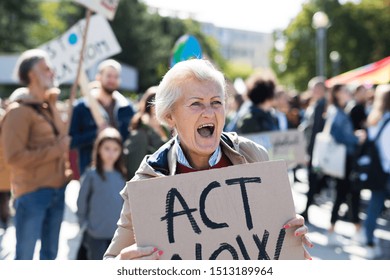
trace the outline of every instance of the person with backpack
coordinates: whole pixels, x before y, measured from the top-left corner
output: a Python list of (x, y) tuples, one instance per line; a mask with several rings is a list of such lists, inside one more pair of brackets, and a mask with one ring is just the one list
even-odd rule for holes
[(367, 118), (368, 130), (368, 139), (375, 139), (381, 129), (381, 134), (375, 142), (378, 152), (383, 170), (387, 175), (387, 179), (379, 183), (381, 185), (371, 189), (371, 196), (367, 210), (367, 216), (364, 224), (367, 249), (367, 258), (375, 258), (377, 253), (374, 241), (374, 232), (377, 226), (377, 220), (384, 206), (384, 202), (386, 197), (390, 191), (390, 130), (390, 121), (386, 121), (390, 119), (390, 85), (380, 85), (376, 88), (374, 98), (373, 108)]
[(339, 218), (339, 211), (341, 204), (347, 202), (347, 199), (350, 198), (351, 221), (355, 226), (357, 232), (360, 227), (359, 211), (360, 193), (352, 187), (349, 175), (352, 169), (353, 156), (358, 148), (366, 139), (366, 134), (364, 130), (358, 130), (354, 131), (352, 121), (344, 110), (350, 98), (350, 94), (346, 85), (336, 84), (330, 89), (329, 102), (326, 111), (326, 119), (331, 122), (330, 134), (338, 144), (345, 144), (347, 152), (346, 157), (345, 173), (343, 178), (335, 178), (336, 184), (336, 195), (331, 212), (330, 227), (328, 231), (328, 244), (333, 244), (338, 243), (338, 239), (335, 233), (335, 225)]

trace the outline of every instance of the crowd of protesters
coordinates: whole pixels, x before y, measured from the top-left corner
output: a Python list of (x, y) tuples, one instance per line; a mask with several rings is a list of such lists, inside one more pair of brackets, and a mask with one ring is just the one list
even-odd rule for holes
[[(157, 86), (151, 86), (138, 101), (131, 101), (119, 92), (121, 67), (117, 61), (110, 59), (100, 63), (95, 81), (91, 85), (90, 97), (79, 98), (73, 105), (72, 115), (68, 117), (66, 109), (58, 99), (59, 90), (55, 82), (54, 73), (46, 54), (37, 50), (31, 50), (24, 53), (18, 61), (17, 70), (20, 83), (25, 87), (17, 89), (2, 105), (0, 112), (0, 226), (6, 228), (11, 222), (16, 226), (16, 259), (32, 259), (36, 242), (41, 241), (40, 259), (56, 259), (60, 229), (63, 218), (65, 189), (70, 180), (80, 180), (81, 186), (77, 202), (79, 223), (84, 234), (77, 259), (102, 259), (114, 233), (122, 204), (119, 192), (132, 177), (145, 155), (153, 153), (172, 136), (172, 132), (165, 126), (156, 121), (153, 105)], [(306, 168), (308, 177), (307, 203), (302, 215), (308, 223), (313, 219), (308, 208), (315, 203), (315, 196), (334, 182), (336, 194), (331, 217), (328, 237), (329, 243), (334, 242), (334, 228), (339, 216), (339, 209), (342, 203), (347, 203), (350, 215), (350, 222), (355, 225), (356, 234), (365, 236), (362, 245), (374, 249), (374, 231), (376, 227), (376, 220), (384, 209), (384, 201), (390, 196), (390, 177), (379, 190), (373, 190), (364, 222), (359, 216), (361, 209), (360, 191), (353, 187), (348, 176), (360, 146), (368, 139), (374, 139), (380, 127), (390, 116), (390, 85), (358, 85), (354, 87), (337, 85), (328, 88), (323, 77), (315, 77), (308, 82), (307, 91), (300, 93), (283, 88), (275, 79), (257, 74), (247, 78), (244, 92), (238, 92), (230, 85), (225, 130), (242, 134), (295, 129), (302, 131), (306, 140), (307, 164), (295, 168)], [(312, 166), (313, 148), (316, 134), (323, 130), (326, 120), (333, 111), (335, 116), (331, 126), (331, 133), (336, 141), (347, 145), (346, 175), (342, 180), (318, 173)], [(390, 123), (384, 129), (377, 143), (383, 169), (390, 174), (390, 128)], [(93, 116), (97, 112), (103, 116), (104, 122), (98, 124)]]

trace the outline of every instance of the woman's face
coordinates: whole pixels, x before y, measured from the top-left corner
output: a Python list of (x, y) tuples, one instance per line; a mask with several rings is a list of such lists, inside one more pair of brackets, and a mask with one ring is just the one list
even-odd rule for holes
[(191, 79), (182, 86), (182, 94), (177, 100), (173, 107), (173, 109), (167, 120), (170, 126), (176, 129), (180, 140), (181, 147), (191, 165), (200, 158), (208, 159), (217, 148), (220, 142), (220, 137), (224, 126), (225, 118), (225, 105), (224, 92), (214, 82), (206, 81), (201, 82), (195, 79)]
[(339, 104), (341, 108), (344, 108), (348, 102), (351, 98), (351, 95), (347, 88), (344, 86), (340, 88), (340, 89), (336, 94), (336, 96), (338, 100)]
[(104, 140), (99, 149), (99, 154), (105, 167), (110, 167), (114, 166), (115, 162), (117, 161), (121, 154), (121, 147), (116, 141), (109, 139), (105, 140)]

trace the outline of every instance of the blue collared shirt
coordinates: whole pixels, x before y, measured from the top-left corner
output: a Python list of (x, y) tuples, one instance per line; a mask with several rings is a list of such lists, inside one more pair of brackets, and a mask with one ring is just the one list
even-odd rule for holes
[[(183, 151), (180, 145), (180, 141), (178, 137), (176, 135), (176, 140), (174, 145), (177, 151), (178, 157), (177, 159), (179, 163), (189, 168), (193, 169), (195, 168), (191, 167), (188, 161), (185, 156)], [(209, 159), (209, 166), (211, 167), (217, 164), (221, 158), (222, 154), (221, 153), (221, 149), (219, 145), (216, 150), (214, 152)]]

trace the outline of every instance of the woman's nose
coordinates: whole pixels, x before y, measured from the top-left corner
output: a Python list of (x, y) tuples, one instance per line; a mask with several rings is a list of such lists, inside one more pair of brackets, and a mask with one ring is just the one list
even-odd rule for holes
[(206, 105), (203, 111), (202, 116), (207, 117), (212, 116), (214, 114), (214, 110), (211, 105)]

